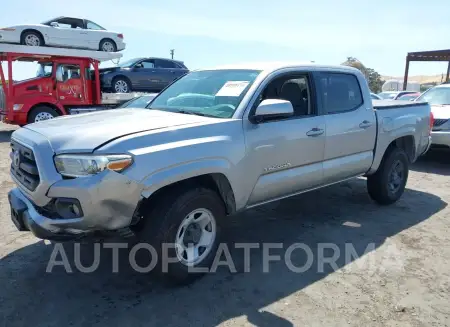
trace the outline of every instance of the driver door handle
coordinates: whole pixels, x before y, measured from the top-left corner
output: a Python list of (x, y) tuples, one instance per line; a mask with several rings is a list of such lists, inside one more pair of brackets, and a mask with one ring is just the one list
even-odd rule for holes
[(312, 137), (321, 135), (325, 132), (324, 131), (323, 129), (316, 128), (314, 128), (312, 129), (306, 133), (306, 135)]
[(366, 120), (363, 121), (363, 122), (359, 124), (359, 127), (364, 129), (368, 128), (372, 126), (372, 123)]

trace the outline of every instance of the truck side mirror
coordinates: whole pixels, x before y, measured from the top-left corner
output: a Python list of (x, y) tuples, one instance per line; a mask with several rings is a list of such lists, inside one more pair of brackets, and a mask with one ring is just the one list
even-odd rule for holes
[(256, 109), (254, 115), (249, 119), (253, 123), (260, 123), (266, 120), (275, 119), (287, 118), (293, 116), (294, 112), (293, 107), (290, 101), (283, 100), (279, 99), (266, 99), (261, 102)]

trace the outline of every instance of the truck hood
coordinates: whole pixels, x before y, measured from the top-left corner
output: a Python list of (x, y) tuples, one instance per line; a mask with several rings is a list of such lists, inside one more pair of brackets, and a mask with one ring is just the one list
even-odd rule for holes
[(434, 119), (450, 119), (450, 105), (432, 105), (431, 108), (431, 110), (433, 114)]
[(168, 128), (187, 125), (204, 124), (217, 121), (218, 118), (205, 117), (154, 110), (140, 109), (114, 109), (78, 115), (58, 117), (54, 119), (31, 124), (23, 127), (45, 136), (49, 141), (51, 146), (56, 154), (67, 153), (89, 153), (108, 142), (124, 136), (145, 131)]

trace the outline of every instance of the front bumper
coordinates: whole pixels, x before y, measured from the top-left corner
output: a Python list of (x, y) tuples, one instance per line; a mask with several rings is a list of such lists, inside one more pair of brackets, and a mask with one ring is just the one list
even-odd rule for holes
[(100, 82), (101, 88), (102, 90), (111, 89), (112, 87), (112, 78), (108, 77), (100, 76)]
[(432, 139), (432, 145), (437, 146), (441, 146), (450, 147), (450, 131), (432, 131), (431, 135)]
[(29, 199), (21, 189), (17, 188), (10, 191), (8, 195), (11, 208), (11, 219), (19, 230), (29, 230), (37, 237), (43, 239), (58, 240), (77, 239), (96, 232), (107, 232), (129, 227), (141, 198), (142, 186), (121, 174), (110, 171), (106, 171), (90, 177), (62, 180), (55, 183), (49, 188), (47, 196), (52, 199), (61, 198), (70, 198), (78, 200), (82, 208), (83, 216), (79, 218), (66, 218), (58, 216), (53, 211), (50, 216), (43, 207), (39, 207)]
[(27, 113), (25, 112), (13, 112), (9, 119), (8, 117), (8, 112), (4, 111), (0, 111), (0, 122), (2, 122), (8, 124), (16, 124), (21, 126), (27, 124)]

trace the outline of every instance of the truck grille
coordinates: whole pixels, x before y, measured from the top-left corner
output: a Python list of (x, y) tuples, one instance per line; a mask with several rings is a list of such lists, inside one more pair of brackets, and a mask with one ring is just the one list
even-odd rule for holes
[(34, 191), (39, 184), (40, 180), (38, 168), (35, 159), (33, 151), (27, 147), (11, 139), (11, 148), (12, 150), (10, 155), (12, 163), (11, 164), (11, 172), (14, 177), (26, 188), (31, 191)]
[(448, 119), (435, 119), (433, 125), (433, 127), (437, 127), (442, 125), (448, 121)]

